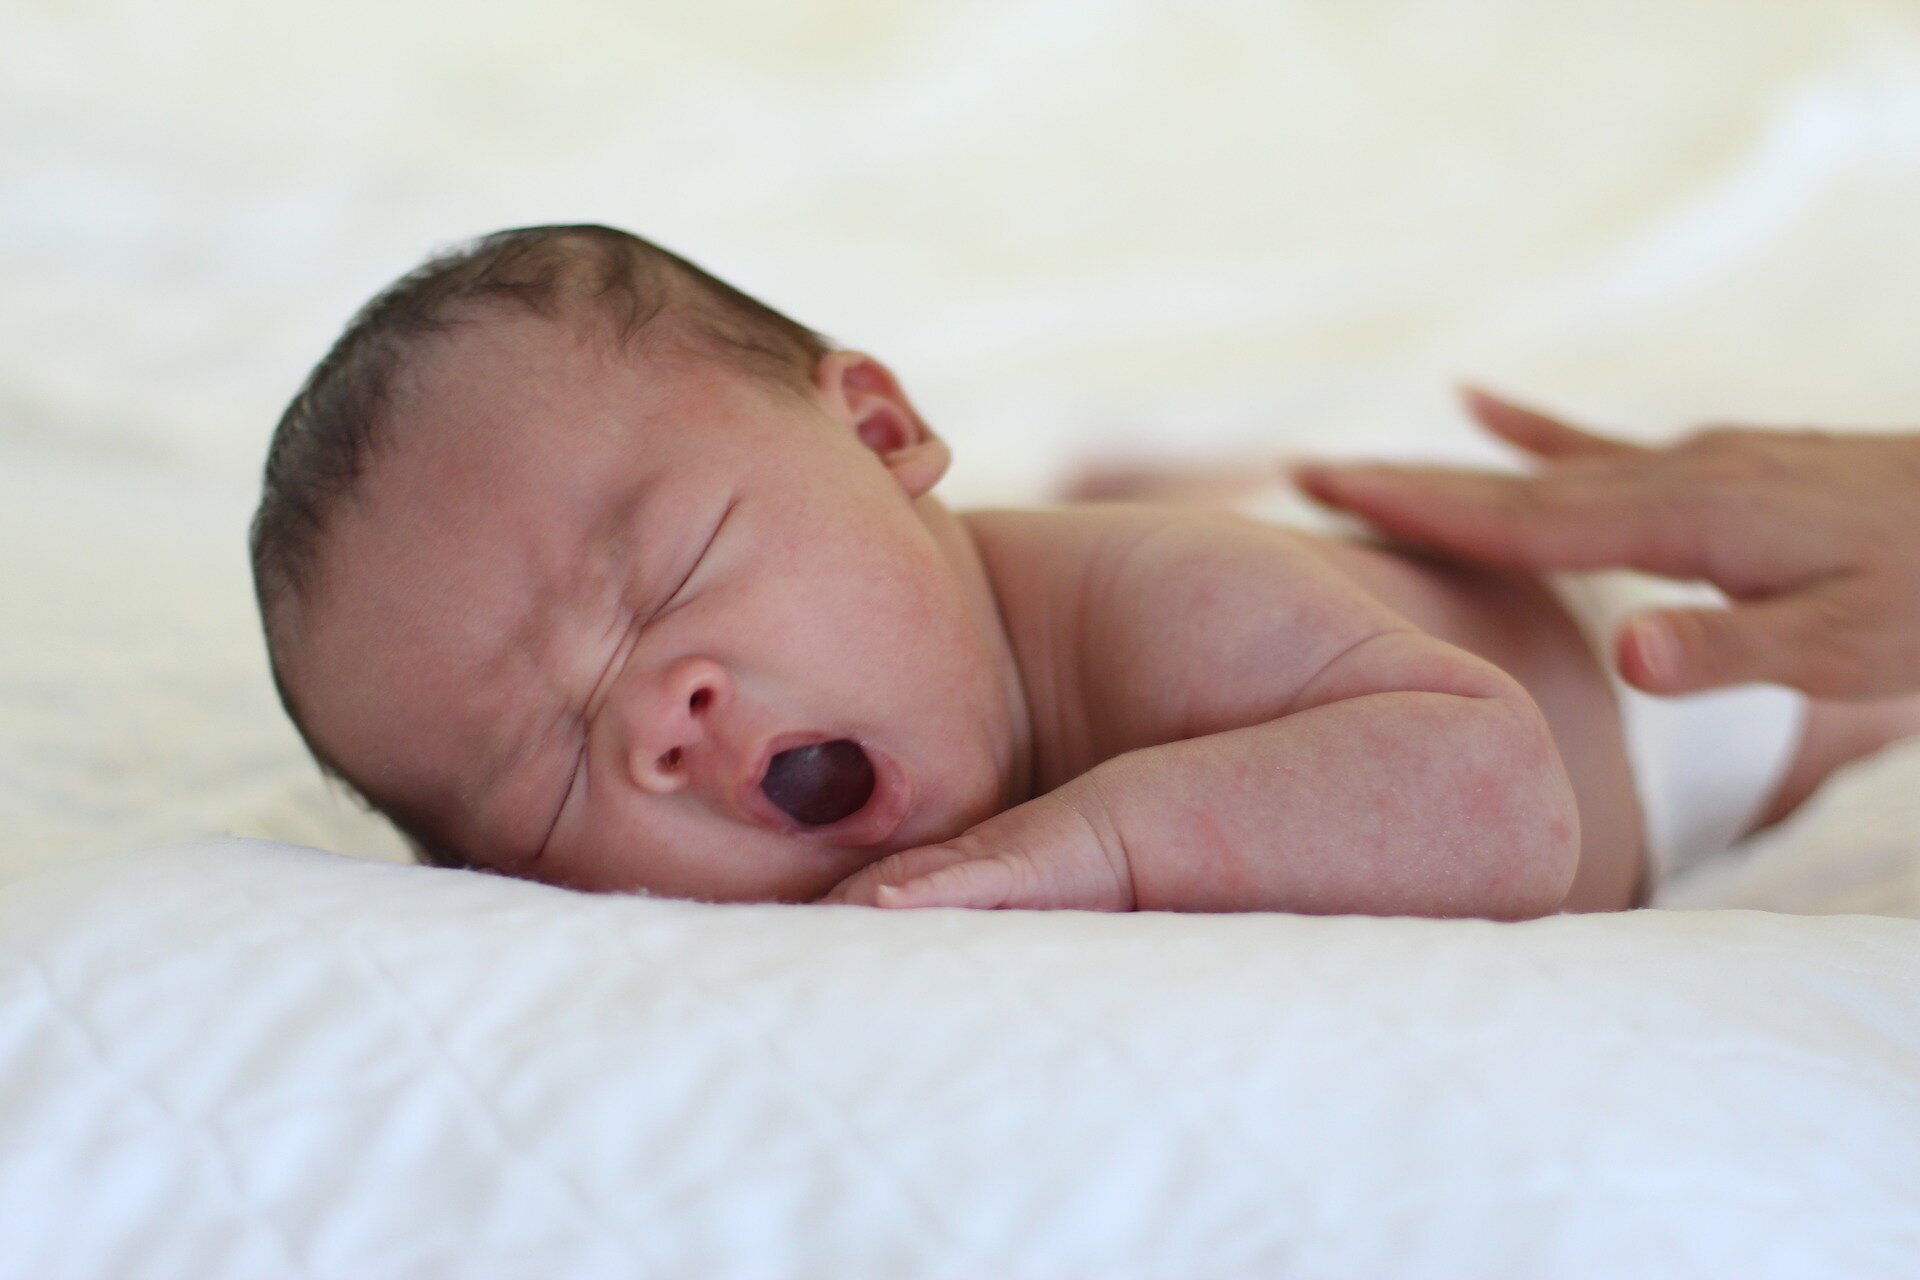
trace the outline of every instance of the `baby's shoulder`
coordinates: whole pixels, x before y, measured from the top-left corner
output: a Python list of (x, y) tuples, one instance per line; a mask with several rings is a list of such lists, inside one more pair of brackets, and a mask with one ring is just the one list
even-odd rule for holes
[(1101, 594), (1108, 623), (1131, 634), (1197, 638), (1197, 642), (1235, 646), (1264, 641), (1279, 643), (1311, 660), (1320, 647), (1344, 648), (1355, 636), (1402, 624), (1329, 553), (1327, 540), (1232, 512), (1207, 508), (1145, 505), (1135, 508), (1115, 507), (1102, 539), (1105, 552)]
[(1331, 568), (1320, 547), (1325, 539), (1223, 509), (1160, 503), (1090, 502), (1046, 507), (976, 509), (958, 513), (977, 542), (997, 555), (1036, 563), (1064, 561), (1085, 575), (1126, 575), (1144, 570), (1205, 568), (1264, 577), (1277, 572), (1327, 573)]
[(1166, 504), (1090, 503), (1049, 508), (997, 509), (968, 512), (963, 517), (982, 549), (1001, 561), (1029, 567), (1037, 574), (1078, 579), (1088, 595), (1127, 616), (1142, 608), (1160, 616), (1171, 610), (1191, 614), (1226, 609), (1276, 610), (1298, 625), (1322, 621), (1328, 609), (1377, 611), (1380, 605), (1355, 581), (1331, 540), (1221, 509)]
[(969, 513), (968, 523), (988, 554), (1052, 586), (1027, 594), (1027, 608), (1069, 611), (1082, 638), (1079, 675), (1090, 694), (1133, 704), (1150, 695), (1192, 735), (1278, 715), (1304, 683), (1347, 648), (1370, 635), (1406, 624), (1325, 555), (1323, 540), (1226, 511), (1182, 506), (1101, 503), (1057, 508)]

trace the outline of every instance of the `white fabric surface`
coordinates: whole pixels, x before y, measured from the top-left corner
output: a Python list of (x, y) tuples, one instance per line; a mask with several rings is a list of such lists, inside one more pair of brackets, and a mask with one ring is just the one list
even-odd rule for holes
[(1618, 675), (1615, 642), (1622, 623), (1634, 613), (1653, 608), (1714, 608), (1727, 606), (1729, 598), (1707, 583), (1674, 581), (1624, 569), (1591, 573), (1549, 575), (1547, 580), (1607, 673), (1621, 719), (1626, 753), (1635, 779), (1653, 884), (1658, 886), (1728, 850), (1758, 823), (1795, 759), (1805, 730), (1808, 698), (1798, 691), (1775, 684), (1753, 683), (1678, 697), (1656, 697), (1641, 692)]
[(1920, 1230), (1913, 1164), (1920, 1132), (1920, 922), (1862, 916), (1807, 918), (1739, 911), (1562, 917), (1512, 927), (1483, 922), (745, 907), (578, 895), (492, 877), (373, 865), (278, 845), (192, 843), (53, 869), (0, 890), (0, 1273), (10, 1277), (716, 1277), (1912, 1276)]
[(883, 915), (585, 898), (485, 879), (213, 841), (237, 833), (392, 859), (398, 840), (321, 785), (271, 699), (241, 545), (268, 429), (300, 377), (363, 297), (439, 243), (508, 224), (599, 219), (634, 227), (892, 366), (957, 454), (953, 501), (1027, 500), (1088, 451), (1184, 455), (1310, 450), (1491, 459), (1448, 402), (1447, 382), (1466, 375), (1654, 437), (1711, 416), (1870, 429), (1920, 414), (1920, 10), (1898, 0), (1382, 0), (1381, 4), (779, 3), (285, 6), (84, 0), (0, 6), (0, 15), (0, 973), (0, 1277), (284, 1276), (1915, 1275), (1916, 932), (1920, 909), (1920, 749), (1850, 769), (1792, 823), (1664, 891), (1676, 912), (1501, 925), (1344, 919)]

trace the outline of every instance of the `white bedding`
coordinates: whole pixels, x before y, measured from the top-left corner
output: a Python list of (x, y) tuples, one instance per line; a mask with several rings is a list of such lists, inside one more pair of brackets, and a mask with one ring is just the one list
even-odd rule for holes
[[(1311, 451), (1492, 458), (1448, 402), (1449, 381), (1469, 375), (1655, 437), (1709, 417), (1868, 428), (1920, 418), (1920, 10), (1902, 0), (1389, 0), (1362, 5), (1093, 5), (1074, 0), (646, 6), (559, 0), (539, 8), (350, 0), (301, 13), (225, 0), (0, 6), (0, 1276), (786, 1276), (1909, 1275), (1920, 1269), (1920, 747), (1852, 769), (1785, 828), (1663, 890), (1665, 912), (1499, 925), (1346, 919), (883, 915), (604, 899), (393, 865), (400, 842), (321, 784), (271, 698), (241, 548), (267, 431), (299, 378), (365, 294), (443, 241), (507, 224), (588, 218), (632, 226), (890, 364), (957, 454), (953, 501), (1030, 501), (1076, 456)], [(353, 861), (226, 837), (262, 837), (361, 856)]]
[(281, 845), (192, 843), (50, 870), (0, 891), (0, 1274), (22, 1277), (797, 1277), (1910, 1276), (1920, 1253), (1920, 921), (1726, 911), (1556, 918), (1524, 925), (1335, 918), (870, 911), (863, 908), (730, 907), (568, 893), (492, 877), (373, 865)]

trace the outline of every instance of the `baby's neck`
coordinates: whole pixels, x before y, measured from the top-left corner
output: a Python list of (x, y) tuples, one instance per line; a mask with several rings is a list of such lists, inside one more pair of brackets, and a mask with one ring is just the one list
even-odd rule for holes
[(1085, 611), (1072, 605), (1085, 591), (1092, 544), (1032, 526), (1046, 522), (1047, 512), (1007, 509), (953, 512), (929, 494), (915, 505), (958, 575), (987, 642), (999, 659), (1009, 718), (1015, 728), (1006, 808), (1051, 791), (1092, 767), (1100, 758), (1090, 733), (1082, 687), (1083, 638), (1078, 625)]
[(1096, 536), (1086, 522), (1058, 509), (981, 509), (952, 513), (935, 503), (937, 514), (928, 513), (928, 522), (963, 576), (985, 594), (984, 624), (995, 630), (1007, 656), (1008, 694), (1024, 732), (1010, 805), (1047, 793), (1085, 772), (1105, 757), (1088, 696), (1086, 660), (1096, 639), (1086, 634), (1088, 590), (1098, 581), (1101, 558), (1112, 553), (1111, 541)]
[(1025, 615), (1017, 590), (1010, 598), (1001, 564), (982, 548), (969, 513), (954, 513), (930, 493), (915, 500), (914, 507), (952, 567), (964, 593), (984, 641), (997, 666), (1012, 734), (1007, 765), (1008, 791), (1002, 806), (1008, 809), (1056, 786), (1041, 773), (1036, 744), (1050, 734), (1043, 721), (1038, 723), (1028, 690), (1045, 687), (1044, 668), (1030, 664), (1028, 648), (1017, 635), (1012, 620)]

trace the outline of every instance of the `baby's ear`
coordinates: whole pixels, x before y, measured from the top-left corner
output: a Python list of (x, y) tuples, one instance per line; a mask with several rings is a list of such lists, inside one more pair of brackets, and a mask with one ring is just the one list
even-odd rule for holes
[(814, 383), (827, 405), (885, 465), (911, 500), (930, 492), (950, 464), (949, 448), (925, 425), (889, 369), (876, 359), (858, 351), (836, 350), (822, 358), (815, 370)]

